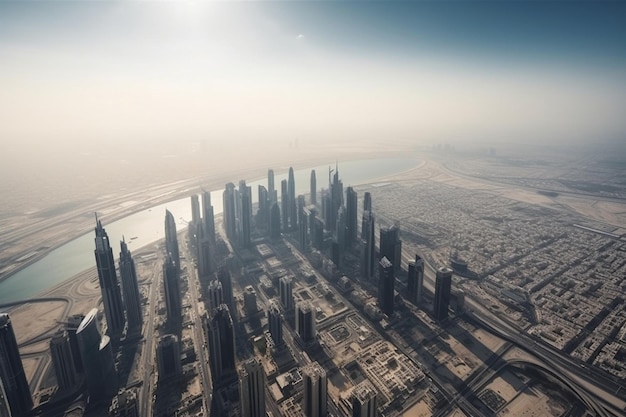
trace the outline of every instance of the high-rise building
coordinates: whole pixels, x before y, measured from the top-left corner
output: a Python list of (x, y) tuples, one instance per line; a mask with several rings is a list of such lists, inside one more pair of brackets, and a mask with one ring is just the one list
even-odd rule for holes
[(269, 219), (270, 215), (269, 204), (270, 204), (267, 190), (264, 185), (258, 184), (258, 211), (256, 217), (258, 223), (264, 225), (269, 225)]
[(216, 237), (215, 232), (214, 213), (214, 209), (211, 203), (211, 193), (207, 191), (203, 191), (202, 196), (202, 222), (204, 230), (204, 235), (208, 238), (212, 245), (214, 245)]
[(64, 330), (59, 330), (50, 340), (49, 344), (53, 367), (55, 372), (58, 387), (60, 391), (65, 391), (73, 387), (77, 381), (77, 373), (74, 366), (74, 362), (68, 333)]
[(362, 278), (367, 279), (371, 278), (374, 274), (375, 258), (375, 215), (370, 211), (364, 211), (363, 214), (362, 244), (361, 263), (361, 274)]
[(357, 385), (353, 390), (351, 398), (352, 408), (352, 417), (377, 417), (377, 392), (369, 381), (365, 380)]
[(199, 223), (201, 218), (199, 198), (197, 194), (193, 194), (191, 197), (191, 208), (192, 218), (191, 223), (195, 224), (194, 225)]
[(297, 209), (295, 189), (295, 183), (294, 170), (290, 166), (288, 174), (288, 200), (289, 222), (289, 230), (296, 230), (298, 222), (297, 215)]
[(200, 227), (198, 230), (196, 251), (197, 269), (199, 277), (205, 279), (210, 276), (214, 269), (214, 256), (213, 252), (214, 244), (211, 240), (204, 227)]
[(120, 287), (117, 278), (113, 255), (108, 236), (105, 230), (102, 226), (101, 221), (97, 219), (97, 224), (95, 230), (95, 244), (96, 248), (94, 251), (96, 262), (104, 309), (108, 328), (107, 333), (111, 337), (117, 342), (121, 336), (125, 326), (125, 320)]
[(347, 232), (346, 227), (346, 209), (343, 205), (339, 207), (336, 218), (336, 224), (334, 236), (334, 241), (337, 245), (337, 259), (332, 261), (339, 267), (343, 266), (343, 259), (346, 247), (346, 236)]
[(227, 236), (230, 240), (234, 241), (237, 235), (236, 216), (236, 203), (235, 186), (232, 182), (225, 184), (225, 189), (223, 193), (223, 214), (224, 228)]
[(83, 365), (88, 392), (93, 399), (111, 398), (118, 391), (118, 377), (115, 369), (114, 358), (109, 336), (101, 336), (98, 327), (97, 318), (98, 310), (94, 307), (85, 317), (81, 323), (76, 333)]
[(231, 274), (227, 266), (222, 266), (217, 273), (217, 277), (219, 281), (222, 285), (222, 288), (224, 304), (231, 306), (233, 305), (233, 296), (232, 281)]
[(444, 267), (440, 267), (436, 272), (436, 273), (433, 316), (438, 320), (445, 320), (448, 316), (448, 308), (450, 303), (451, 293), (452, 271), (451, 269)]
[(249, 247), (251, 243), (251, 233), (252, 211), (252, 198), (251, 187), (247, 186), (245, 180), (241, 180), (239, 184), (239, 201), (237, 205), (237, 232), (238, 242), (241, 247)]
[(332, 218), (332, 202), (331, 198), (330, 191), (322, 188), (321, 193), (321, 215), (324, 222), (324, 229), (332, 232), (335, 225)]
[(424, 265), (424, 261), (419, 255), (415, 255), (415, 262), (409, 262), (408, 268), (407, 287), (407, 299), (414, 304), (418, 304), (422, 302), (423, 285)]
[(179, 377), (182, 373), (182, 368), (180, 344), (177, 336), (173, 334), (166, 334), (160, 338), (157, 348), (157, 355), (158, 377), (160, 381), (167, 381)]
[(316, 336), (315, 315), (315, 310), (313, 306), (310, 302), (305, 300), (306, 301), (301, 301), (296, 304), (295, 321), (296, 332), (302, 341), (302, 342), (306, 344), (314, 341)]
[(0, 417), (11, 417), (11, 413), (9, 403), (8, 405), (8, 400), (4, 388), (2, 380), (0, 378)]
[(289, 311), (289, 310), (293, 309), (294, 305), (293, 296), (293, 282), (291, 277), (286, 276), (279, 279), (279, 295), (281, 303), (285, 311)]
[(366, 211), (372, 211), (372, 204), (371, 193), (369, 192), (365, 192), (364, 195), (364, 205), (363, 210)]
[(400, 270), (401, 264), (401, 241), (399, 235), (399, 227), (397, 224), (387, 228), (380, 228), (380, 258), (386, 257), (394, 266), (394, 271)]
[(127, 315), (128, 329), (128, 333), (141, 333), (143, 319), (141, 305), (140, 294), (137, 280), (135, 264), (130, 251), (124, 239), (120, 243), (121, 249), (119, 259), (119, 267), (123, 293), (123, 300)]
[(268, 319), (269, 331), (275, 346), (278, 348), (284, 345), (282, 322), (283, 321), (280, 309), (277, 303), (273, 299), (269, 304), (267, 312)]
[(126, 389), (119, 391), (117, 395), (113, 399), (109, 408), (109, 417), (139, 417), (139, 413), (137, 395), (134, 390)]
[(281, 180), (281, 208), (282, 230), (285, 232), (289, 231), (289, 200), (288, 187), (287, 180)]
[(80, 351), (77, 338), (76, 333), (85, 316), (82, 314), (76, 314), (68, 317), (65, 327), (68, 334), (69, 339), (72, 352), (73, 360), (75, 369), (79, 374), (83, 373), (83, 368), (82, 361), (80, 355)]
[(175, 263), (168, 254), (163, 266), (163, 272), (165, 300), (167, 315), (167, 320), (168, 324), (175, 325), (181, 322), (182, 306), (180, 286), (179, 271), (176, 267)]
[(303, 388), (303, 404), (302, 409), (305, 417), (327, 417), (327, 374), (317, 361), (312, 363), (302, 368)]
[(299, 249), (303, 252), (307, 252), (309, 244), (308, 227), (309, 226), (308, 219), (308, 211), (305, 207), (305, 199), (304, 195), (298, 195), (298, 236)]
[(175, 220), (173, 215), (170, 211), (166, 209), (165, 224), (165, 244), (166, 252), (171, 258), (177, 270), (181, 269), (180, 268), (180, 258), (178, 241)]
[(214, 310), (215, 310), (222, 304), (224, 304), (223, 288), (222, 284), (219, 280), (215, 279), (210, 282), (208, 286), (208, 310), (212, 316)]
[(6, 399), (13, 417), (19, 417), (27, 414), (32, 407), (33, 403), (28, 383), (26, 378), (15, 335), (9, 315), (5, 313), (0, 313), (0, 379), (4, 388)]
[(258, 312), (257, 301), (257, 296), (256, 292), (252, 286), (250, 284), (244, 288), (243, 296), (244, 298), (244, 305), (246, 312), (249, 316), (256, 314)]
[(262, 366), (258, 359), (252, 358), (244, 362), (239, 374), (241, 413), (241, 417), (266, 417), (265, 396), (265, 374)]
[(276, 203), (278, 201), (277, 196), (277, 191), (275, 188), (274, 170), (270, 169), (268, 171), (268, 197), (271, 205), (272, 203)]
[(273, 203), (270, 209), (270, 216), (269, 233), (271, 238), (274, 239), (280, 238), (281, 234), (281, 216), (280, 209), (278, 203)]
[(329, 185), (330, 205), (330, 209), (328, 221), (330, 223), (329, 230), (333, 230), (336, 226), (337, 217), (339, 209), (343, 204), (343, 184), (339, 177), (338, 165), (337, 163), (331, 181), (330, 175), (333, 170), (329, 170)]
[(358, 220), (357, 209), (358, 200), (356, 191), (354, 191), (353, 187), (347, 187), (346, 196), (346, 244), (349, 246), (353, 245), (356, 241), (357, 237), (357, 224)]
[(393, 272), (393, 264), (384, 256), (379, 263), (378, 293), (378, 304), (380, 309), (390, 317), (394, 311), (394, 288), (395, 280)]
[(209, 360), (213, 382), (214, 386), (219, 386), (229, 381), (236, 375), (235, 362), (235, 344), (233, 322), (228, 306), (224, 304), (216, 309), (213, 316), (209, 321), (207, 331), (209, 346)]
[(315, 169), (311, 170), (310, 181), (310, 203), (314, 205), (317, 204), (317, 191), (316, 178), (316, 174)]

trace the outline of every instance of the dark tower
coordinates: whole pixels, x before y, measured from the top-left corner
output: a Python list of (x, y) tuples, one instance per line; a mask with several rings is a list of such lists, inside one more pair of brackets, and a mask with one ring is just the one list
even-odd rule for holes
[(224, 226), (227, 237), (233, 242), (236, 237), (236, 233), (237, 229), (236, 224), (236, 219), (235, 186), (233, 183), (228, 183), (225, 185), (225, 189), (223, 193), (223, 212)]
[(363, 210), (366, 211), (371, 211), (372, 209), (372, 201), (370, 192), (365, 192), (364, 195), (364, 206)]
[(349, 246), (353, 245), (356, 241), (357, 237), (357, 223), (358, 219), (357, 214), (357, 205), (358, 203), (357, 194), (352, 187), (348, 187), (346, 193), (346, 244)]
[(377, 393), (375, 389), (367, 379), (357, 385), (353, 390), (351, 399), (352, 407), (352, 417), (377, 417)]
[(125, 324), (124, 312), (120, 288), (117, 278), (114, 260), (108, 236), (100, 221), (101, 220), (97, 220), (97, 225), (95, 229), (95, 242), (96, 248), (94, 252), (98, 271), (99, 283), (101, 289), (104, 309), (108, 328), (107, 333), (116, 343), (121, 337)]
[(379, 263), (378, 293), (378, 305), (383, 312), (389, 316), (393, 315), (394, 309), (394, 288), (395, 280), (393, 272), (393, 264), (384, 256)]
[(264, 185), (258, 184), (258, 209), (256, 217), (259, 224), (265, 225), (269, 224), (269, 205), (268, 192)]
[(421, 303), (422, 299), (424, 266), (424, 262), (419, 255), (415, 255), (415, 262), (409, 262), (408, 268), (407, 287), (407, 299), (411, 302), (415, 304)]
[(316, 336), (315, 315), (315, 310), (312, 304), (308, 301), (301, 301), (296, 304), (295, 322), (296, 332), (304, 344), (314, 341)]
[(224, 304), (223, 286), (221, 282), (216, 279), (210, 282), (208, 286), (208, 310), (210, 315), (213, 316), (213, 311), (217, 309), (221, 304)]
[(128, 327), (128, 333), (141, 333), (143, 315), (142, 313), (140, 296), (136, 273), (135, 264), (130, 252), (124, 239), (120, 243), (121, 250), (119, 258), (119, 267), (123, 293), (123, 299), (127, 315)]
[(77, 338), (76, 333), (79, 327), (85, 316), (82, 314), (76, 314), (68, 317), (67, 321), (66, 328), (70, 342), (71, 349), (75, 368), (78, 373), (83, 373), (83, 366), (82, 361), (80, 356), (80, 352)]
[(270, 205), (277, 202), (277, 191), (275, 188), (274, 172), (271, 168), (268, 171), (268, 198), (270, 202)]
[(269, 227), (270, 237), (274, 239), (280, 238), (281, 234), (281, 216), (280, 209), (277, 203), (273, 203), (270, 210), (270, 225)]
[(278, 304), (274, 301), (270, 301), (270, 303), (267, 312), (269, 329), (274, 345), (278, 348), (284, 345), (282, 322), (282, 316)]
[(157, 348), (157, 355), (158, 377), (160, 381), (166, 381), (170, 379), (179, 377), (182, 373), (182, 368), (180, 348), (180, 344), (177, 336), (173, 334), (166, 334), (160, 338)]
[(165, 242), (166, 252), (171, 258), (176, 268), (176, 269), (180, 269), (180, 259), (178, 242), (177, 238), (176, 225), (174, 217), (170, 211), (166, 209), (165, 224)]
[(0, 379), (4, 388), (8, 404), (14, 417), (18, 417), (26, 414), (31, 409), (33, 404), (28, 383), (25, 375), (15, 335), (9, 315), (5, 313), (0, 313)]
[(240, 392), (241, 414), (242, 417), (266, 417), (265, 396), (265, 374), (262, 366), (258, 359), (252, 358), (245, 361), (240, 372), (239, 379)]
[(311, 171), (310, 182), (310, 203), (314, 205), (317, 204), (317, 194), (316, 177), (316, 173), (314, 169)]
[(217, 274), (217, 278), (222, 285), (224, 304), (231, 306), (233, 305), (233, 297), (232, 280), (230, 272), (227, 267), (224, 266), (220, 268)]
[(252, 197), (251, 188), (247, 186), (245, 180), (241, 180), (239, 184), (239, 201), (237, 217), (239, 221), (238, 228), (238, 242), (241, 247), (249, 247), (251, 243), (251, 232), (252, 210)]
[(219, 386), (232, 379), (236, 375), (235, 362), (235, 343), (232, 317), (227, 306), (224, 304), (217, 308), (208, 325), (209, 359), (213, 381), (214, 385)]
[(325, 370), (320, 366), (318, 362), (313, 362), (302, 369), (302, 376), (304, 389), (302, 410), (305, 417), (327, 417), (327, 376)]
[(295, 185), (294, 170), (290, 166), (288, 176), (288, 200), (289, 222), (289, 229), (294, 231), (297, 227), (297, 209), (295, 189)]
[(163, 272), (165, 296), (167, 315), (167, 320), (168, 324), (173, 325), (180, 323), (182, 314), (180, 284), (179, 275), (179, 271), (176, 267), (174, 262), (168, 254), (163, 266)]
[(401, 241), (399, 237), (399, 228), (397, 224), (388, 228), (380, 228), (380, 258), (386, 257), (394, 266), (394, 271), (399, 271), (401, 264)]
[(289, 229), (289, 205), (288, 186), (286, 180), (281, 180), (281, 207), (282, 229), (286, 233)]
[(74, 386), (77, 381), (77, 373), (74, 366), (69, 336), (66, 330), (59, 330), (50, 340), (49, 344), (52, 361), (53, 366), (57, 380), (57, 384), (60, 391), (65, 391)]
[(204, 235), (208, 238), (212, 245), (215, 244), (215, 239), (216, 237), (215, 232), (214, 213), (214, 209), (211, 203), (211, 194), (207, 191), (202, 192), (202, 208), (203, 216), (202, 216), (204, 231)]
[(437, 270), (436, 275), (434, 302), (434, 306), (433, 313), (436, 320), (445, 320), (448, 316), (448, 309), (451, 296), (451, 292), (452, 270), (446, 267), (442, 267)]
[(191, 196), (191, 202), (192, 218), (191, 223), (196, 224), (198, 224), (201, 218), (200, 211), (200, 206), (199, 199), (198, 195), (195, 194)]
[(364, 211), (363, 213), (362, 228), (362, 242), (361, 265), (361, 272), (362, 278), (367, 279), (371, 278), (373, 276), (375, 263), (375, 217), (373, 213), (369, 211)]

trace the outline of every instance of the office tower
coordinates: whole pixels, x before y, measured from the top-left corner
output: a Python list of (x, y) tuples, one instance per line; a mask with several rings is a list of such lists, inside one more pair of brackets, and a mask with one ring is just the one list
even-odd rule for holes
[(346, 246), (346, 242), (347, 226), (346, 209), (344, 205), (340, 206), (336, 216), (335, 239), (337, 243), (338, 249), (338, 262), (334, 262), (338, 267), (343, 264), (343, 258), (345, 251)]
[(211, 245), (215, 245), (216, 238), (214, 216), (214, 209), (211, 203), (211, 194), (207, 191), (203, 191), (202, 196), (202, 222), (204, 230), (204, 236), (209, 239)]
[(77, 381), (77, 373), (74, 366), (74, 362), (68, 333), (64, 330), (59, 330), (50, 340), (49, 345), (52, 362), (56, 377), (58, 386), (60, 391), (64, 391), (74, 386)]
[(33, 404), (28, 383), (24, 371), (15, 335), (9, 315), (5, 313), (0, 313), (0, 379), (4, 387), (6, 397), (11, 413), (14, 417), (18, 417), (26, 414), (32, 408)]
[(270, 210), (270, 216), (269, 233), (271, 238), (274, 239), (280, 238), (281, 234), (281, 216), (280, 209), (278, 203), (273, 203)]
[(289, 230), (295, 230), (297, 227), (297, 209), (295, 189), (295, 185), (294, 170), (290, 166), (288, 174), (288, 200), (289, 222)]
[(235, 344), (233, 324), (232, 318), (229, 309), (227, 305), (223, 304), (215, 310), (213, 317), (209, 320), (207, 332), (209, 345), (209, 361), (214, 385), (218, 386), (227, 381), (235, 374)]
[(214, 255), (213, 251), (214, 245), (204, 227), (200, 227), (198, 230), (196, 252), (197, 270), (200, 278), (206, 278), (211, 275), (214, 269)]
[(330, 174), (334, 171), (329, 169), (329, 185), (330, 205), (330, 209), (328, 221), (330, 223), (329, 230), (332, 230), (336, 225), (337, 217), (339, 209), (343, 204), (343, 184), (339, 177), (338, 165), (337, 164), (331, 181)]
[(394, 288), (395, 280), (393, 272), (393, 264), (384, 256), (379, 263), (378, 293), (378, 304), (380, 309), (390, 317), (394, 311)]
[(362, 246), (361, 261), (361, 272), (362, 278), (367, 279), (371, 278), (373, 276), (375, 263), (375, 217), (373, 213), (369, 211), (364, 211), (363, 214)]
[(289, 310), (293, 309), (294, 304), (293, 297), (293, 282), (291, 277), (286, 276), (279, 279), (279, 293), (280, 301), (285, 311), (289, 311)]
[(448, 316), (448, 309), (451, 296), (451, 292), (452, 270), (445, 267), (440, 267), (436, 273), (434, 301), (434, 306), (433, 313), (436, 320), (445, 320)]
[(286, 233), (289, 229), (289, 204), (288, 187), (287, 180), (281, 180), (281, 208), (282, 230)]
[(372, 201), (370, 192), (365, 192), (364, 195), (364, 206), (363, 210), (366, 211), (372, 211)]
[(418, 304), (422, 302), (423, 282), (424, 266), (424, 262), (420, 256), (416, 254), (414, 262), (409, 262), (408, 266), (407, 289), (407, 299), (414, 304)]
[(303, 388), (304, 388), (303, 397), (303, 405), (302, 409), (305, 417), (327, 417), (327, 378), (326, 373), (317, 361), (312, 363), (302, 368)]
[(399, 227), (397, 224), (387, 228), (380, 228), (380, 258), (386, 257), (394, 266), (394, 271), (400, 270), (401, 262), (401, 241), (399, 235)]
[(308, 220), (308, 209), (305, 208), (305, 199), (304, 195), (299, 195), (297, 200), (298, 204), (298, 235), (299, 249), (303, 252), (307, 251), (309, 243), (308, 230), (309, 225)]
[(269, 206), (268, 191), (263, 185), (259, 184), (258, 187), (258, 211), (256, 217), (258, 223), (264, 225), (269, 224)]
[(160, 381), (166, 381), (170, 379), (179, 377), (182, 373), (182, 367), (180, 346), (179, 341), (177, 336), (173, 334), (166, 334), (160, 338), (157, 348), (157, 355), (158, 377)]
[(252, 286), (249, 285), (244, 288), (243, 296), (244, 298), (244, 306), (246, 311), (248, 315), (253, 315), (258, 312), (257, 303), (257, 296), (256, 292)]
[(223, 193), (223, 215), (224, 227), (227, 237), (233, 242), (236, 237), (236, 219), (235, 186), (232, 182), (225, 185), (225, 189)]
[(180, 259), (179, 248), (176, 229), (176, 225), (173, 214), (168, 210), (166, 208), (165, 225), (165, 244), (166, 252), (171, 258), (177, 270), (181, 269), (180, 268)]
[(117, 392), (118, 386), (118, 378), (114, 363), (114, 358), (109, 337), (105, 335), (101, 337), (98, 327), (97, 318), (98, 310), (94, 307), (85, 317), (81, 323), (76, 333), (85, 374), (85, 379), (90, 396), (94, 399), (110, 398)]
[(300, 338), (305, 344), (314, 341), (316, 336), (315, 321), (315, 309), (309, 301), (301, 301), (296, 304), (296, 312), (295, 316), (296, 322), (296, 332)]
[(167, 322), (172, 325), (181, 322), (182, 307), (180, 287), (179, 270), (177, 269), (175, 264), (168, 254), (164, 263), (163, 268), (164, 289), (167, 315)]
[(119, 267), (123, 293), (123, 300), (127, 316), (128, 328), (128, 333), (140, 333), (143, 319), (141, 305), (140, 294), (138, 286), (135, 264), (130, 252), (124, 239), (120, 243), (121, 250), (119, 257)]
[(274, 170), (270, 169), (268, 171), (268, 196), (270, 203), (270, 205), (277, 202), (277, 191), (275, 188)]
[(77, 338), (76, 333), (79, 327), (85, 316), (82, 314), (76, 314), (68, 317), (65, 327), (68, 334), (75, 369), (78, 374), (83, 373), (83, 367)]
[(349, 246), (353, 245), (356, 241), (357, 237), (357, 223), (358, 219), (357, 214), (357, 205), (358, 203), (357, 194), (352, 187), (348, 187), (346, 193), (346, 244)]
[(218, 308), (222, 304), (224, 304), (223, 286), (221, 282), (216, 279), (210, 282), (208, 286), (208, 310), (212, 315), (214, 310)]
[(222, 285), (224, 303), (232, 307), (233, 299), (233, 294), (231, 273), (226, 266), (222, 266), (217, 273), (217, 277), (219, 281)]
[(198, 195), (195, 194), (191, 196), (191, 208), (192, 218), (191, 223), (195, 225), (199, 223), (201, 218), (200, 210), (200, 206), (199, 199)]
[(311, 171), (310, 180), (310, 203), (314, 205), (317, 204), (317, 192), (316, 177), (316, 173), (314, 169)]
[(332, 232), (335, 225), (332, 221), (332, 203), (331, 198), (330, 191), (322, 188), (321, 193), (321, 210), (322, 218), (324, 221), (324, 229)]
[(351, 399), (352, 407), (352, 417), (377, 417), (377, 392), (368, 380), (365, 380), (353, 388)]
[(0, 417), (11, 417), (11, 415), (10, 408), (8, 403), (8, 399), (5, 392), (2, 380), (0, 378)]
[(269, 331), (275, 346), (280, 347), (284, 344), (282, 322), (282, 316), (277, 302), (273, 300), (269, 304), (268, 311), (267, 309)]
[(98, 273), (99, 283), (101, 289), (103, 305), (108, 328), (107, 333), (117, 342), (121, 336), (124, 329), (125, 323), (124, 312), (120, 288), (117, 278), (113, 255), (108, 236), (99, 219), (97, 223), (95, 230), (96, 235), (95, 240), (96, 249), (94, 251)]
[(249, 247), (251, 243), (251, 233), (252, 211), (252, 198), (251, 187), (247, 186), (245, 180), (241, 180), (239, 184), (239, 201), (237, 207), (238, 242), (241, 247)]
[(136, 392), (133, 390), (125, 389), (119, 391), (117, 395), (113, 399), (109, 408), (109, 417), (139, 417), (138, 401)]
[(239, 374), (241, 413), (241, 417), (266, 417), (265, 396), (265, 374), (262, 366), (258, 359), (250, 358), (244, 362)]

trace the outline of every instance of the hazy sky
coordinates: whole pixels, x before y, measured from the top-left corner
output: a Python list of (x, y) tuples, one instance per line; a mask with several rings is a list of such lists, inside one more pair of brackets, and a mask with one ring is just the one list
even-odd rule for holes
[(6, 155), (17, 154), (36, 144), (32, 152), (45, 151), (49, 144), (92, 151), (104, 143), (124, 143), (131, 147), (150, 141), (186, 140), (193, 141), (292, 140), (384, 139), (447, 140), (590, 141), (625, 138), (626, 129), (626, 3), (546, 2), (261, 2), (127, 1), (123, 2), (5, 1), (0, 2), (0, 139)]

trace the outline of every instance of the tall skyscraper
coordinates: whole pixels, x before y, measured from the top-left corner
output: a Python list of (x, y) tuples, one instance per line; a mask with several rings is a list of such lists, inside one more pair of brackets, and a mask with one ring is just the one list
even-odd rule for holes
[(128, 333), (141, 333), (143, 319), (141, 305), (140, 294), (137, 280), (135, 264), (130, 251), (124, 239), (120, 243), (121, 249), (119, 259), (119, 267), (123, 293), (123, 299), (127, 315), (128, 327)]
[(167, 314), (167, 323), (174, 326), (181, 322), (182, 306), (180, 286), (179, 271), (168, 253), (163, 268), (164, 289)]
[(303, 388), (303, 405), (302, 409), (305, 417), (327, 417), (327, 374), (317, 361), (312, 363), (302, 368)]
[(213, 251), (214, 245), (206, 230), (206, 227), (200, 227), (198, 230), (196, 251), (197, 269), (199, 277), (205, 279), (210, 276), (214, 269), (214, 255)]
[(239, 374), (241, 413), (241, 417), (266, 417), (265, 396), (265, 374), (262, 366), (258, 359), (252, 358), (244, 362)]
[(182, 373), (181, 351), (179, 341), (177, 336), (173, 334), (166, 334), (160, 338), (157, 348), (157, 355), (158, 377), (160, 381), (167, 381), (179, 377)]
[(216, 241), (215, 227), (214, 218), (214, 209), (211, 203), (211, 193), (208, 191), (203, 191), (202, 196), (202, 221), (204, 229), (204, 236), (208, 238), (211, 245), (214, 245)]
[(165, 244), (166, 252), (171, 258), (176, 268), (176, 269), (180, 269), (180, 258), (178, 241), (177, 236), (176, 225), (175, 220), (173, 215), (170, 211), (166, 209), (165, 224)]
[(8, 400), (4, 388), (2, 380), (0, 378), (0, 417), (11, 417), (11, 413), (9, 403), (8, 405)]
[(401, 262), (401, 241), (399, 235), (399, 227), (397, 224), (387, 228), (380, 228), (380, 258), (386, 257), (394, 266), (394, 271), (400, 270)]
[(277, 198), (277, 191), (275, 188), (275, 183), (274, 172), (271, 168), (268, 171), (268, 196), (271, 206), (271, 203), (275, 203), (278, 201)]
[(347, 220), (346, 215), (346, 209), (344, 205), (340, 206), (336, 216), (336, 224), (334, 236), (334, 240), (337, 244), (338, 252), (338, 258), (334, 263), (340, 268), (343, 264), (343, 257), (345, 252), (346, 246), (346, 240), (347, 228), (346, 224)]
[(423, 284), (424, 266), (424, 262), (420, 256), (416, 254), (414, 262), (409, 262), (408, 268), (407, 287), (407, 299), (414, 304), (418, 304), (422, 302)]
[(390, 317), (394, 311), (394, 288), (395, 280), (393, 272), (393, 264), (384, 256), (379, 263), (378, 293), (378, 304), (380, 309)]
[(314, 205), (317, 204), (317, 191), (316, 178), (316, 174), (315, 169), (311, 170), (310, 181), (310, 203)]
[(251, 188), (247, 186), (245, 180), (241, 180), (239, 184), (239, 200), (237, 217), (238, 221), (238, 242), (241, 247), (249, 247), (251, 243), (251, 233), (252, 211), (252, 197)]
[(328, 222), (330, 222), (329, 230), (333, 230), (335, 228), (339, 209), (344, 203), (343, 198), (343, 184), (339, 177), (338, 164), (336, 164), (336, 167), (332, 176), (332, 180), (331, 182), (330, 174), (333, 170), (329, 170), (329, 185), (330, 205), (330, 209)]
[(369, 211), (363, 211), (362, 232), (361, 274), (363, 279), (368, 279), (373, 276), (375, 263), (375, 217), (373, 213)]
[(269, 304), (267, 312), (268, 318), (269, 331), (275, 346), (278, 348), (282, 347), (284, 343), (283, 334), (282, 321), (282, 317), (280, 309), (277, 303), (273, 299)]
[(110, 245), (108, 236), (105, 230), (102, 226), (101, 221), (97, 219), (97, 224), (95, 230), (95, 244), (96, 248), (94, 252), (95, 256), (104, 309), (108, 328), (107, 333), (116, 343), (120, 338), (124, 329), (125, 323), (124, 311), (119, 283), (118, 283), (112, 249)]
[(246, 312), (249, 316), (254, 315), (258, 312), (257, 300), (257, 296), (256, 292), (252, 286), (250, 284), (244, 288), (243, 296), (244, 298), (244, 307)]
[(366, 211), (372, 211), (372, 201), (370, 192), (365, 192), (364, 195), (364, 205), (363, 210)]
[(137, 395), (134, 390), (124, 389), (119, 392), (113, 399), (109, 408), (109, 417), (139, 417), (139, 413)]
[(68, 333), (64, 330), (60, 330), (50, 339), (49, 346), (53, 366), (57, 380), (57, 384), (60, 391), (65, 391), (73, 387), (77, 381), (77, 373), (74, 366), (74, 362)]
[(233, 298), (232, 279), (231, 274), (227, 266), (222, 266), (217, 273), (217, 277), (219, 281), (222, 285), (223, 296), (224, 300), (224, 304), (231, 306), (233, 305)]
[(8, 314), (4, 313), (0, 313), (0, 379), (4, 388), (6, 398), (13, 417), (19, 417), (27, 414), (33, 405), (29, 387), (25, 374), (12, 324)]
[(105, 335), (101, 337), (98, 327), (97, 318), (98, 310), (94, 307), (85, 317), (81, 323), (76, 333), (78, 340), (81, 356), (84, 367), (85, 379), (90, 396), (94, 399), (110, 398), (118, 391), (118, 377), (115, 368), (113, 353), (109, 337)]
[(210, 282), (208, 286), (208, 310), (212, 316), (214, 310), (215, 310), (222, 304), (224, 304), (223, 285), (219, 280), (215, 279)]
[(281, 216), (280, 209), (278, 203), (272, 203), (270, 210), (270, 215), (269, 234), (272, 239), (276, 239), (280, 238), (281, 234)]
[(351, 398), (352, 408), (352, 417), (377, 417), (377, 393), (375, 389), (367, 379), (357, 385), (353, 390)]
[(433, 311), (434, 317), (438, 320), (445, 320), (448, 316), (448, 311), (451, 295), (452, 269), (444, 267), (440, 267), (436, 273), (434, 301), (434, 307)]
[(258, 223), (262, 225), (269, 225), (269, 201), (268, 192), (264, 185), (258, 184), (258, 209), (256, 217)]
[(199, 223), (201, 218), (199, 198), (197, 194), (193, 194), (191, 197), (191, 208), (192, 218), (191, 223), (195, 224), (194, 225)]
[(308, 227), (308, 211), (305, 207), (305, 199), (304, 195), (298, 195), (298, 235), (299, 249), (303, 252), (307, 252), (309, 244)]
[(209, 361), (214, 385), (219, 386), (230, 380), (236, 375), (235, 364), (235, 344), (233, 322), (228, 306), (224, 304), (216, 309), (214, 315), (209, 321), (207, 331), (209, 346)]
[(289, 204), (288, 185), (286, 180), (281, 180), (281, 208), (282, 230), (285, 232), (289, 231)]
[(279, 295), (281, 303), (286, 312), (294, 308), (293, 294), (293, 282), (291, 277), (286, 276), (279, 279)]
[(306, 344), (314, 341), (316, 336), (315, 315), (315, 309), (309, 301), (301, 301), (296, 304), (295, 321), (296, 332), (302, 341)]
[(232, 182), (225, 184), (225, 189), (223, 193), (223, 218), (225, 231), (228, 238), (233, 241), (236, 239), (236, 233), (237, 229), (236, 224), (236, 215), (235, 190), (235, 186)]
[(80, 355), (80, 351), (77, 338), (76, 333), (85, 316), (82, 314), (76, 314), (68, 317), (65, 328), (68, 333), (73, 359), (75, 369), (79, 374), (83, 373), (83, 366), (82, 361)]
[(297, 215), (297, 209), (295, 187), (295, 183), (294, 170), (290, 166), (288, 174), (288, 200), (289, 222), (289, 230), (296, 230), (298, 222)]
[(357, 209), (358, 200), (356, 191), (354, 191), (353, 187), (348, 187), (346, 193), (346, 244), (349, 246), (353, 245), (356, 241), (357, 237), (358, 220)]

